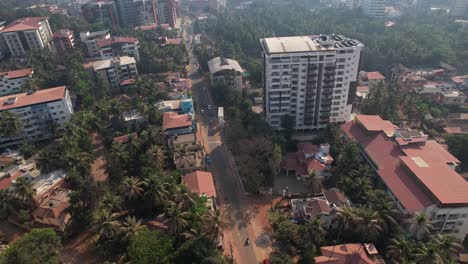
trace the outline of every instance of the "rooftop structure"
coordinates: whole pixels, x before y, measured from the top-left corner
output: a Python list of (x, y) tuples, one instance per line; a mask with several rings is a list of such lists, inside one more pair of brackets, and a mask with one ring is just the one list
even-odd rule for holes
[(32, 78), (33, 72), (33, 68), (26, 68), (28, 69), (13, 70), (6, 72), (0, 72), (0, 96), (4, 96), (9, 94), (13, 94), (17, 93), (21, 91), (23, 86)]
[(59, 231), (64, 231), (67, 225), (71, 218), (70, 214), (66, 210), (70, 205), (68, 196), (71, 190), (61, 189), (57, 189), (40, 204), (32, 214), (34, 221), (41, 224), (48, 225), (53, 227)]
[(92, 62), (92, 67), (95, 75), (100, 77), (104, 80), (108, 82), (113, 88), (129, 85), (129, 83), (123, 81), (133, 79), (139, 74), (136, 67), (136, 62), (135, 58), (127, 56), (122, 56), (120, 57), (114, 57), (110, 59), (103, 60)]
[(294, 173), (297, 178), (303, 179), (308, 177), (308, 171), (314, 171), (318, 174), (325, 177), (329, 176), (328, 169), (330, 169), (333, 159), (329, 153), (330, 146), (328, 144), (314, 145), (310, 143), (298, 143), (297, 147), (298, 151), (286, 154), (281, 163), (281, 168), (287, 171), (288, 176), (290, 171)]
[(468, 221), (464, 215), (468, 215), (468, 183), (454, 170), (460, 162), (437, 142), (427, 139), (427, 136), (415, 131), (397, 129), (392, 123), (381, 119), (377, 116), (365, 116), (357, 115), (355, 119), (340, 126), (347, 138), (358, 142), (369, 163), (385, 185), (392, 197), (396, 200), (397, 204), (402, 211), (410, 213), (417, 212), (426, 212), (434, 222), (446, 215), (456, 213), (457, 217), (452, 216), (451, 219), (457, 219), (460, 224), (456, 227), (439, 223), (434, 223), (434, 232), (451, 233), (462, 238), (468, 231)]
[(186, 187), (191, 191), (197, 193), (197, 194), (215, 198), (216, 196), (216, 192), (212, 174), (210, 172), (198, 171), (198, 170), (184, 176), (183, 176), (182, 180)]
[(242, 85), (243, 75), (244, 71), (236, 60), (229, 59), (220, 57), (216, 57), (208, 61), (208, 65), (210, 74), (210, 79), (213, 86), (216, 81), (223, 80), (227, 84), (232, 86), (238, 90), (242, 89)]
[(24, 18), (21, 18), (16, 20), (9, 24), (4, 28), (2, 30), (3, 33), (19, 31), (22, 31), (35, 30), (40, 28), (43, 21), (48, 20), (48, 17), (28, 17)]
[(29, 93), (21, 93), (9, 96), (0, 97), (0, 111), (8, 110), (10, 109), (23, 107), (32, 105), (41, 104), (54, 101), (63, 99), (66, 94), (66, 89), (65, 85), (60, 87), (52, 88), (48, 89), (40, 90), (31, 94)]
[(349, 264), (353, 263), (360, 264), (374, 264), (381, 263), (374, 259), (378, 253), (378, 252), (373, 244), (341, 244), (341, 245), (321, 247), (322, 256), (315, 257), (315, 263), (320, 264)]
[(191, 127), (192, 125), (192, 120), (191, 116), (187, 114), (183, 114), (181, 115), (174, 112), (164, 112), (163, 115), (163, 129), (164, 131), (173, 129), (177, 129)]

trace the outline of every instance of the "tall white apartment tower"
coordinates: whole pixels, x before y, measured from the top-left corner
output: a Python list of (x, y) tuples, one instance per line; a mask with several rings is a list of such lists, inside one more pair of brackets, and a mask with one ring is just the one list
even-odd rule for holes
[(385, 0), (361, 0), (361, 7), (363, 11), (364, 14), (370, 17), (380, 18), (384, 17), (385, 13)]
[(338, 35), (322, 35), (318, 36), (302, 36), (267, 38), (260, 40), (262, 47), (264, 68), (263, 77), (264, 99), (264, 110), (266, 121), (276, 130), (281, 130), (281, 116), (289, 114), (295, 118), (295, 129), (303, 131), (324, 128), (329, 124), (348, 121), (351, 114), (360, 62), (361, 52), (364, 46), (361, 42)]

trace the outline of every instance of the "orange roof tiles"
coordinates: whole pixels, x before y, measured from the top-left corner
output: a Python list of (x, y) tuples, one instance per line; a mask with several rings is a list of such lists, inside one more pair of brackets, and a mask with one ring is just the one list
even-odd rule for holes
[(97, 46), (101, 47), (99, 48), (105, 47), (111, 45), (115, 43), (134, 43), (138, 41), (138, 39), (137, 38), (127, 37), (112, 37), (114, 38), (103, 39), (97, 40)]
[(180, 115), (174, 112), (164, 112), (163, 115), (163, 130), (178, 128), (188, 127), (192, 125), (192, 120), (190, 116), (191, 115), (186, 114)]
[(311, 201), (308, 201), (304, 206), (304, 210), (305, 214), (309, 214), (313, 217), (314, 217), (320, 214), (326, 214), (330, 213), (332, 209), (330, 207), (327, 202), (321, 199), (315, 199)]
[(379, 72), (367, 72), (367, 79), (370, 80), (383, 80), (386, 78)]
[(33, 30), (37, 29), (40, 27), (39, 23), (44, 20), (48, 20), (48, 17), (27, 17), (25, 18), (17, 19), (4, 28), (4, 29), (0, 31), (4, 33), (11, 32), (20, 31)]
[[(48, 89), (40, 90), (32, 94), (28, 95), (27, 93), (23, 93), (11, 95), (0, 97), (0, 111), (28, 106), (31, 105), (49, 102), (60, 100), (64, 98), (66, 93), (66, 87), (62, 86)], [(12, 104), (6, 104), (6, 101), (10, 98), (16, 98), (16, 102)]]
[(361, 244), (356, 243), (354, 244), (344, 244), (332, 246), (321, 247), (322, 257), (315, 258), (316, 263), (351, 264), (351, 263), (362, 264), (375, 264), (376, 262), (369, 257), (366, 252), (365, 246)]
[(187, 188), (193, 192), (206, 195), (208, 197), (216, 197), (216, 192), (212, 174), (209, 172), (199, 171), (195, 171), (191, 173), (186, 175), (182, 178), (182, 180)]
[(1, 179), (0, 180), (0, 190), (3, 190), (9, 188), (14, 181), (18, 178), (27, 174), (27, 172), (23, 170), (19, 170), (14, 173), (14, 174), (9, 177), (5, 177)]
[(367, 86), (357, 86), (356, 91), (359, 92), (369, 92), (369, 87)]
[(334, 204), (345, 203), (349, 200), (348, 199), (344, 193), (340, 190), (335, 188), (331, 188), (324, 192), (324, 194), (328, 202)]
[(356, 120), (366, 128), (366, 130), (374, 132), (383, 131), (392, 131), (392, 132), (398, 127), (389, 121), (385, 120), (383, 120), (380, 116), (374, 115), (356, 115)]
[(31, 75), (33, 73), (33, 69), (32, 68), (28, 68), (26, 69), (14, 70), (6, 72), (0, 72), (0, 77), (4, 76), (6, 75), (8, 79), (12, 79), (24, 77)]

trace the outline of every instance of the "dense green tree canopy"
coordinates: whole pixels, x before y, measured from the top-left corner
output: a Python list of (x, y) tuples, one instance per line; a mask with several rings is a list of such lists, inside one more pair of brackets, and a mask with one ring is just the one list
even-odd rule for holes
[(173, 248), (171, 238), (167, 235), (163, 233), (155, 231), (144, 230), (140, 232), (131, 240), (128, 252), (129, 257), (132, 263), (139, 264), (169, 264), (173, 263), (172, 258), (174, 249)]

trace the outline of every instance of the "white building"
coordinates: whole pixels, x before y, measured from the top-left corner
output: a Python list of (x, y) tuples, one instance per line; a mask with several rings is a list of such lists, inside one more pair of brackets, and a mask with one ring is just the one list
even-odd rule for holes
[(102, 59), (110, 59), (116, 56), (129, 56), (134, 57), (136, 61), (140, 61), (140, 57), (138, 49), (139, 42), (137, 38), (127, 37), (114, 37), (110, 38), (100, 39), (96, 41), (99, 55)]
[(0, 97), (0, 112), (9, 111), (17, 115), (22, 123), (22, 129), (17, 135), (10, 137), (4, 136), (0, 137), (0, 144), (6, 145), (24, 138), (29, 141), (35, 141), (52, 138), (54, 134), (64, 131), (65, 125), (73, 112), (73, 108), (69, 93), (65, 86), (36, 91), (33, 93), (23, 93), (7, 96)]
[(340, 35), (333, 35), (329, 36), (322, 35), (318, 36), (301, 36), (274, 38), (266, 38), (260, 40), (263, 50), (264, 71), (263, 76), (264, 100), (264, 111), (267, 122), (275, 129), (281, 129), (280, 118), (284, 115), (290, 115), (294, 117), (297, 130), (308, 130), (324, 128), (330, 123), (337, 123), (349, 120), (352, 108), (359, 69), (360, 56), (364, 45), (358, 41), (347, 38)]
[(51, 49), (52, 33), (48, 20), (48, 17), (28, 17), (19, 19), (18, 19), (11, 23), (1, 30), (2, 35), (12, 56), (21, 56), (34, 49)]
[(453, 0), (452, 3), (450, 10), (450, 14), (455, 17), (464, 17), (468, 16), (468, 0)]
[(217, 57), (208, 61), (208, 64), (210, 75), (211, 84), (213, 85), (216, 81), (220, 80), (224, 80), (227, 84), (232, 85), (235, 89), (242, 90), (242, 76), (244, 71), (236, 60), (229, 59), (225, 58)]
[(101, 40), (110, 39), (111, 37), (108, 30), (103, 30), (105, 31), (88, 32), (80, 32), (80, 36), (81, 42), (85, 45), (86, 49), (86, 55), (89, 57), (99, 57), (100, 55), (100, 51), (96, 41)]
[(28, 80), (32, 79), (33, 71), (32, 67), (27, 69), (15, 70), (4, 72), (0, 72), (0, 96), (18, 93), (21, 91), (22, 86), (26, 84)]
[(102, 79), (107, 81), (111, 86), (115, 88), (120, 87), (121, 83), (126, 80), (133, 79), (138, 75), (135, 58), (126, 56), (121, 56), (110, 59), (98, 61), (92, 63), (93, 70), (98, 77), (99, 75)]
[(384, 17), (385, 13), (385, 8), (384, 3), (385, 5), (385, 0), (361, 0), (361, 7), (363, 11), (364, 14), (370, 17), (380, 18)]
[(210, 11), (215, 12), (219, 12), (224, 10), (226, 6), (226, 0), (209, 0), (208, 3)]

